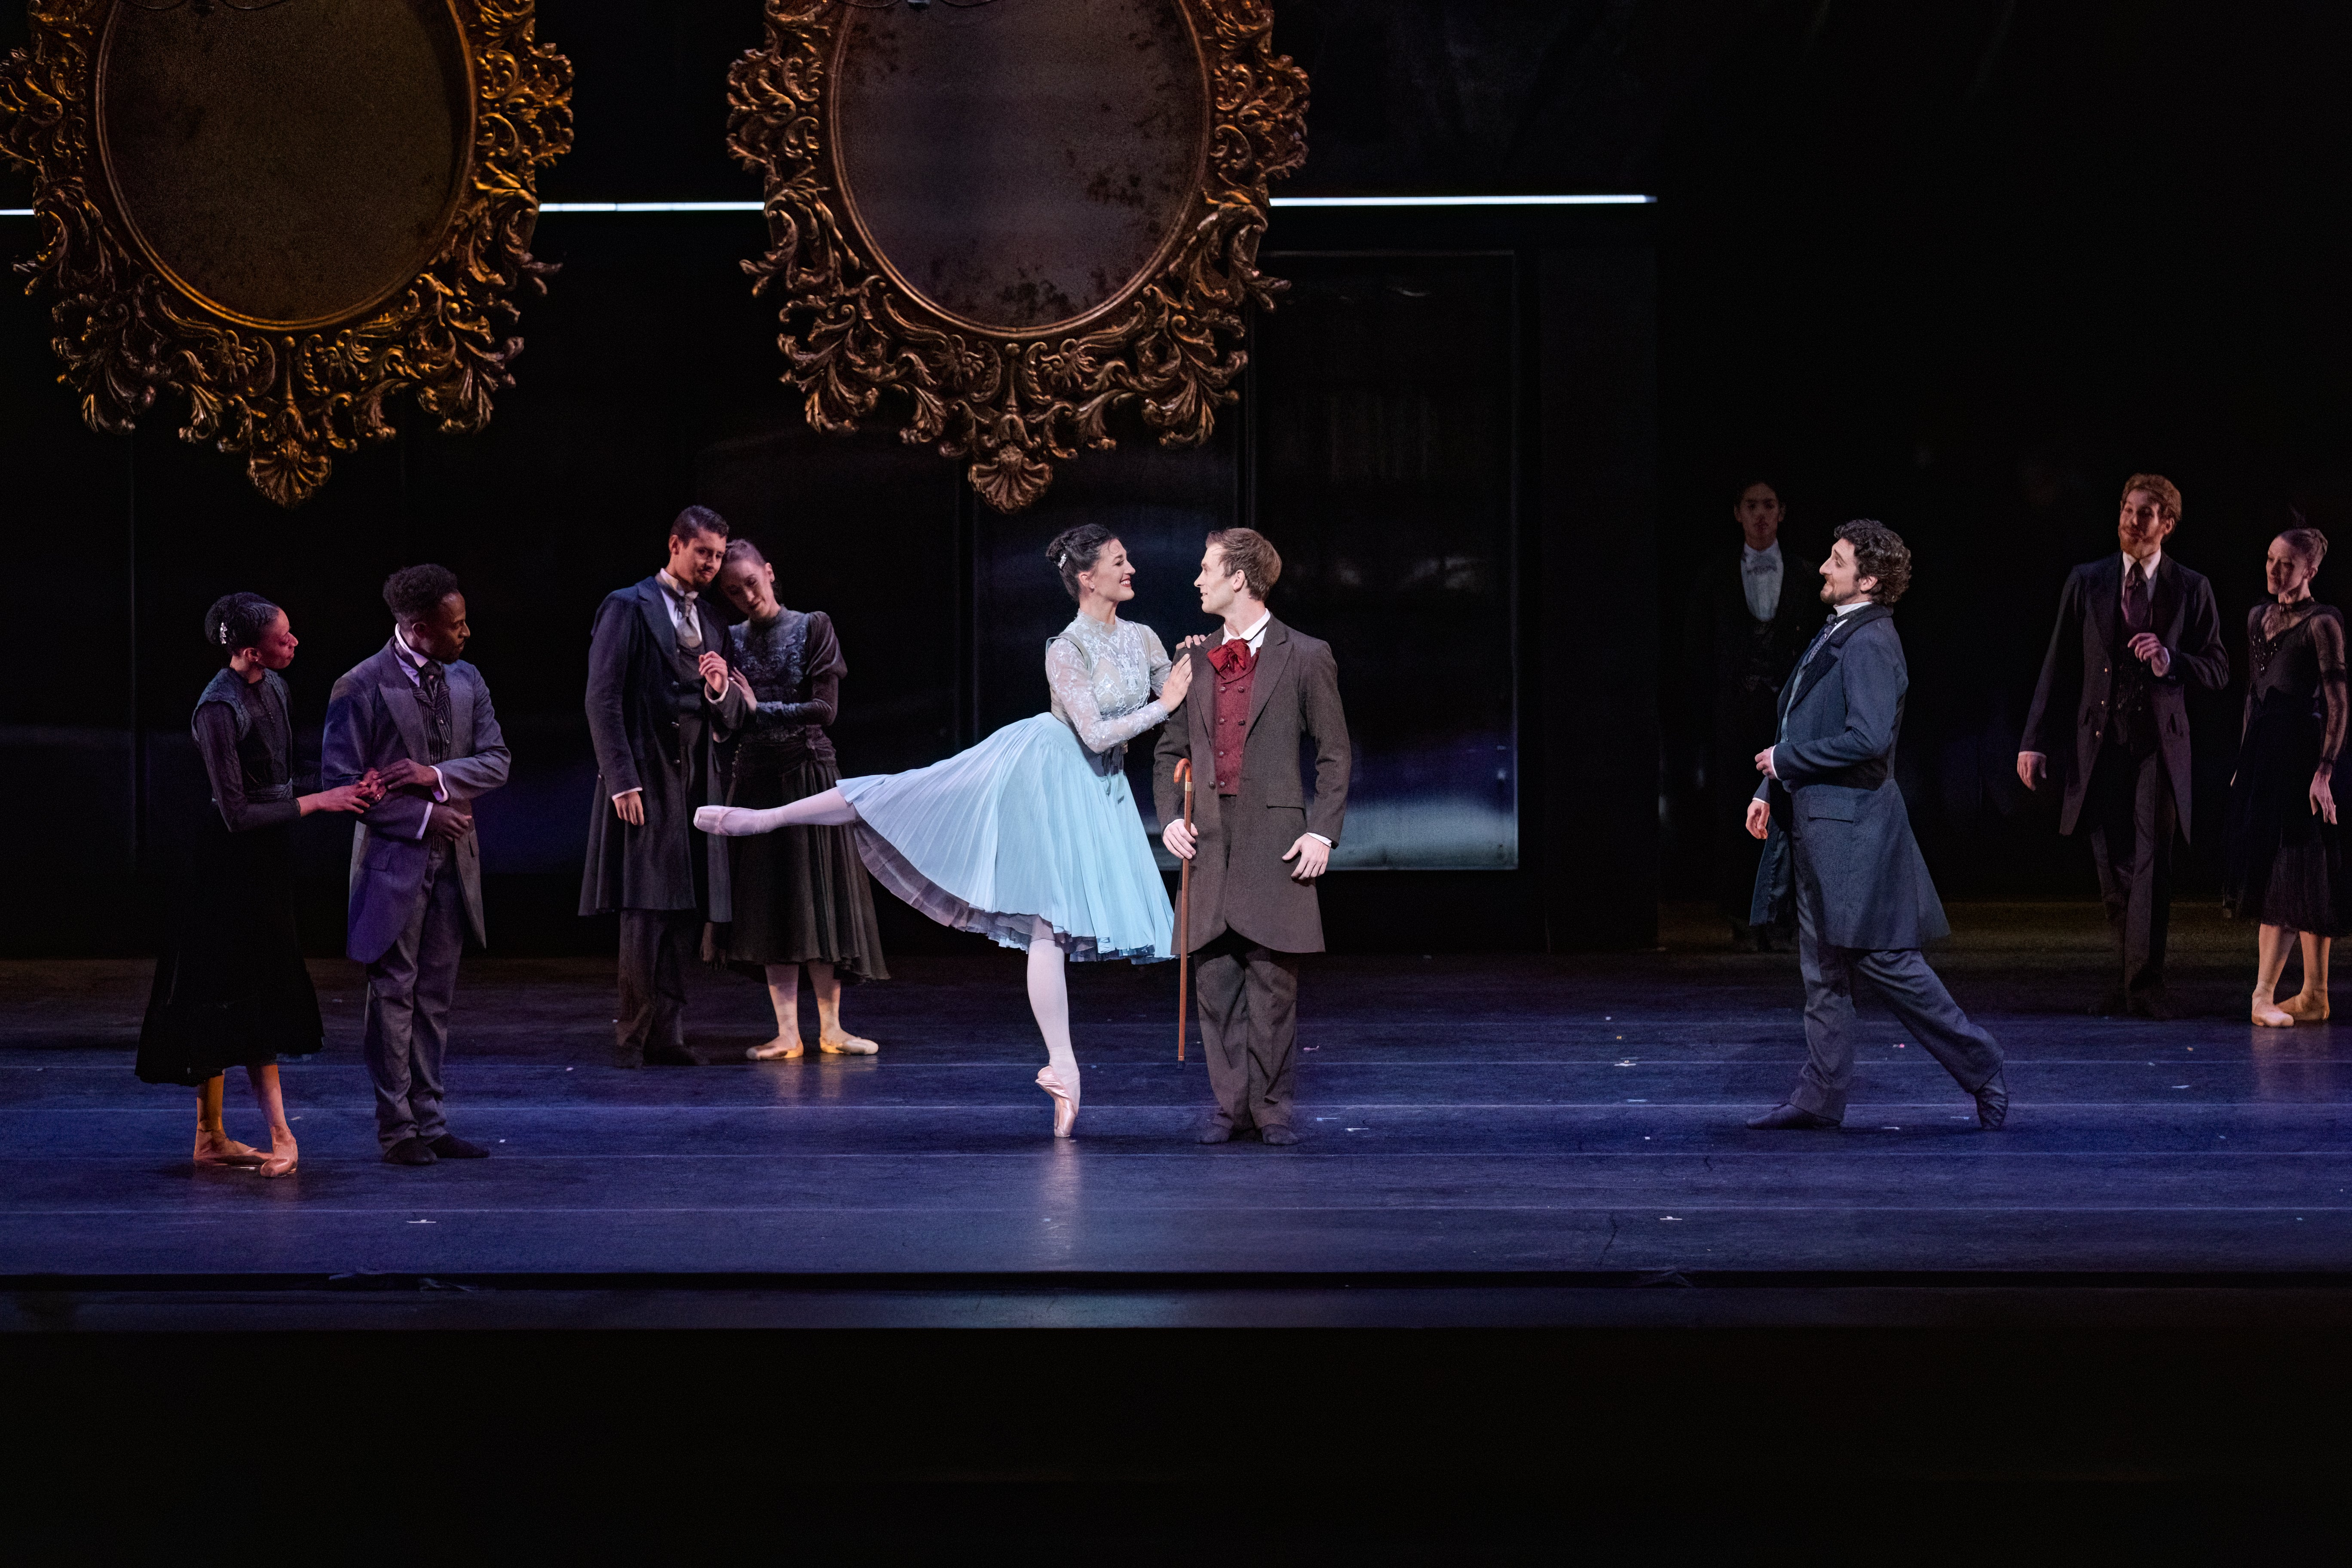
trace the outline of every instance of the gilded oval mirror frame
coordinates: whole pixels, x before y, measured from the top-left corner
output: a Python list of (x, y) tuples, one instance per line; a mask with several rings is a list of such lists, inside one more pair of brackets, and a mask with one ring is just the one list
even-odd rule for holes
[[(1111, 418), (1130, 408), (1166, 446), (1204, 441), (1247, 358), (1239, 344), (1247, 307), (1271, 306), (1282, 285), (1255, 268), (1271, 181), (1304, 162), (1306, 75), (1272, 48), (1269, 0), (1003, 0), (976, 10), (871, 10), (830, 0), (765, 0), (766, 40), (730, 71), (730, 148), (764, 178), (771, 249), (745, 265), (759, 289), (781, 292), (782, 348), (813, 426), (835, 433), (858, 428), (894, 394), (908, 410), (900, 436), (966, 462), (974, 489), (1000, 511), (1025, 508), (1051, 483), (1054, 461), (1115, 444)], [(981, 187), (989, 201), (954, 199)]]
[[(54, 289), (55, 347), (93, 429), (127, 433), (165, 391), (186, 397), (190, 413), (180, 436), (245, 458), (250, 481), (278, 505), (297, 505), (328, 479), (333, 455), (394, 435), (386, 404), (404, 389), (449, 434), (480, 429), (518, 353), (516, 295), (553, 269), (530, 257), (537, 172), (571, 145), (570, 63), (535, 37), (533, 0), (288, 0), (266, 11), (120, 8), (116, 0), (35, 0), (31, 44), (0, 63), (0, 150), (32, 172), (41, 249), (18, 268)], [(350, 115), (354, 135), (327, 138), (303, 114)], [(364, 78), (376, 91), (339, 97), (341, 82)]]

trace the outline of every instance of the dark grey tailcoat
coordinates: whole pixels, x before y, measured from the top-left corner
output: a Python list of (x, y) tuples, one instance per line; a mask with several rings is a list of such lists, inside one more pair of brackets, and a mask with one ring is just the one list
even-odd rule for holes
[[(692, 828), (692, 816), (699, 805), (723, 804), (723, 782), (715, 757), (716, 743), (746, 719), (751, 709), (732, 682), (720, 700), (709, 700), (691, 661), (681, 655), (660, 582), (651, 576), (604, 599), (593, 624), (585, 707), (598, 766), (579, 911), (583, 916), (618, 910), (679, 910), (702, 908), (708, 920), (723, 923), (731, 920), (728, 846)], [(643, 791), (645, 824), (634, 827), (616, 817), (612, 797), (633, 789)], [(723, 628), (698, 600), (694, 607), (707, 650), (724, 652)], [(698, 896), (696, 858), (701, 857), (707, 905)]]
[[(470, 815), (469, 800), (504, 784), (510, 761), (486, 684), (474, 666), (460, 659), (444, 667), (450, 701), (452, 755), (433, 764), (416, 689), (390, 642), (340, 678), (332, 689), (323, 737), (322, 778), (328, 789), (355, 782), (368, 771), (407, 759), (439, 768), (451, 805)], [(352, 839), (346, 956), (364, 963), (374, 963), (398, 940), (423, 889), (430, 845), (418, 837), (433, 801), (412, 792), (389, 795), (362, 816)], [(477, 942), (487, 944), (477, 835), (468, 833), (453, 844), (470, 930)]]
[[(1773, 810), (1771, 838), (1759, 867), (1752, 921), (1760, 925), (1776, 920), (1797, 876), (1818, 885), (1823, 921), (1820, 940), (1834, 947), (1872, 951), (1916, 949), (1949, 932), (1945, 915), (1910, 827), (1906, 803), (1891, 774), (1907, 687), (1907, 669), (1890, 607), (1873, 604), (1845, 616), (1784, 688), (1774, 761), (1780, 778), (1763, 778), (1755, 795)], [(1801, 856), (1789, 839), (1792, 829), (1804, 847)]]
[[(2062, 594), (2059, 613), (2021, 736), (2020, 750), (2043, 753), (2063, 789), (2059, 831), (2072, 833), (2078, 822), (2106, 727), (2112, 690), (2124, 568), (2119, 551), (2071, 571)], [(2190, 837), (2190, 737), (2185, 700), (2187, 684), (2219, 690), (2230, 681), (2230, 664), (2210, 583), (2164, 552), (2151, 584), (2150, 627), (2173, 656), (2167, 676), (2148, 679), (2164, 771), (2173, 794), (2181, 836)]]
[[(1197, 848), (1191, 879), (1190, 948), (1197, 951), (1229, 930), (1277, 952), (1322, 952), (1324, 944), (1316, 885), (1294, 880), (1283, 858), (1304, 832), (1315, 832), (1338, 844), (1343, 824), (1352, 756), (1330, 647), (1273, 620), (1268, 624), (1253, 678), (1249, 724), (1236, 796), (1226, 802), (1214, 790), (1215, 674), (1204, 646), (1192, 648), (1192, 681), (1181, 716), (1162, 727), (1153, 763), (1155, 805), (1162, 823), (1181, 819), (1184, 802), (1172, 773), (1178, 760), (1192, 759)], [(1300, 759), (1305, 740), (1314, 742), (1316, 784), (1311, 801), (1303, 790)]]

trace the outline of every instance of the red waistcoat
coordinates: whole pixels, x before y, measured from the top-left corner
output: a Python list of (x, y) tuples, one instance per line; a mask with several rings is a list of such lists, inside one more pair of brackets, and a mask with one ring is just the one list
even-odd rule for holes
[(1219, 795), (1237, 795), (1250, 716), (1252, 691), (1256, 657), (1245, 642), (1237, 640), (1222, 644), (1207, 656), (1215, 673), (1214, 789)]

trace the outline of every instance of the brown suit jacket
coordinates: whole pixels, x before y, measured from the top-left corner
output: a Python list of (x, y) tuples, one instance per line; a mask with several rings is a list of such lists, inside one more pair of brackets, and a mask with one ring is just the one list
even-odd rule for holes
[[(1196, 951), (1229, 930), (1278, 952), (1321, 952), (1325, 946), (1315, 885), (1295, 881), (1282, 858), (1304, 832), (1315, 832), (1338, 844), (1344, 818), (1351, 755), (1330, 647), (1274, 620), (1268, 625), (1253, 679), (1250, 721), (1236, 796), (1222, 799), (1213, 787), (1215, 675), (1203, 647), (1191, 650), (1193, 682), (1179, 721), (1163, 725), (1154, 761), (1154, 796), (1161, 822), (1178, 820), (1182, 814), (1182, 790), (1173, 780), (1176, 762), (1192, 760), (1194, 823), (1199, 840), (1192, 877), (1190, 947)], [(1304, 795), (1300, 763), (1303, 740), (1314, 742), (1316, 784), (1311, 802)]]

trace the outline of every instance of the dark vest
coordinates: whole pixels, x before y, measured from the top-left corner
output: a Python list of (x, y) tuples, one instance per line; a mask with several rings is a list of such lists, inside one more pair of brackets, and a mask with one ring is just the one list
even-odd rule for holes
[[(2106, 742), (2141, 754), (2154, 749), (2159, 741), (2153, 710), (2153, 691), (2147, 666), (2130, 651), (2129, 642), (2138, 633), (2126, 624), (2119, 593), (2114, 616), (2116, 631), (2108, 654), (2112, 672)], [(2150, 621), (2153, 625), (2155, 587), (2152, 580), (2147, 586)]]
[(1213, 776), (1215, 792), (1222, 796), (1237, 795), (1248, 731), (1256, 657), (1244, 641), (1223, 644), (1209, 655), (1216, 677)]

